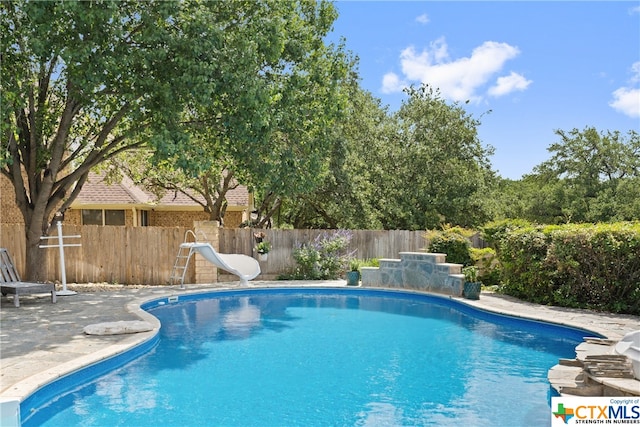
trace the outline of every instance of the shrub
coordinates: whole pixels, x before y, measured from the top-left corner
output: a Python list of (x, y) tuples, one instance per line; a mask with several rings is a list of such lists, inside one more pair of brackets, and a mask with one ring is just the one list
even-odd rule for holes
[(500, 243), (499, 257), (502, 267), (502, 276), (505, 292), (516, 297), (542, 304), (551, 304), (553, 287), (549, 267), (546, 263), (546, 257), (548, 242), (547, 237), (537, 227), (529, 227), (516, 229), (503, 237)]
[(504, 292), (532, 302), (640, 315), (640, 222), (610, 224), (591, 224), (555, 226), (529, 226), (516, 229), (506, 233), (501, 239), (499, 257), (503, 268)]
[(333, 280), (338, 278), (347, 268), (351, 259), (353, 259), (354, 251), (349, 251), (349, 246), (352, 236), (352, 232), (346, 230), (324, 231), (311, 242), (297, 245), (293, 252), (293, 256), (297, 264), (295, 271), (292, 274), (280, 277), (300, 280)]
[(498, 286), (501, 282), (501, 266), (494, 249), (488, 247), (483, 249), (475, 248), (470, 248), (470, 254), (474, 265), (478, 267), (479, 273), (479, 278), (485, 286)]
[(533, 225), (529, 221), (521, 219), (508, 219), (504, 220), (494, 221), (483, 226), (481, 231), (483, 239), (497, 252), (499, 252), (502, 240), (512, 232), (518, 229), (530, 227)]
[(470, 252), (471, 245), (468, 237), (463, 234), (468, 234), (457, 227), (443, 230), (444, 231), (434, 231), (430, 232), (425, 235), (429, 242), (427, 250), (432, 253), (443, 253), (447, 255), (446, 262), (461, 264), (466, 267), (473, 264)]

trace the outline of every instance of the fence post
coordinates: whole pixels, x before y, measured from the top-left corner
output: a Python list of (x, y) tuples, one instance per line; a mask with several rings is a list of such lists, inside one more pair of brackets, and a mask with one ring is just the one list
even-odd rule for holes
[[(209, 243), (216, 251), (219, 251), (219, 221), (194, 221), (194, 231), (199, 242), (202, 241)], [(195, 253), (195, 284), (206, 284), (218, 282), (218, 272), (216, 268), (199, 254)]]

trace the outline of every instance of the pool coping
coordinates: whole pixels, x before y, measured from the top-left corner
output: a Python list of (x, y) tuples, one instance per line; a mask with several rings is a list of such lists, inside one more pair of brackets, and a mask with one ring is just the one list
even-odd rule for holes
[[(136, 297), (126, 304), (126, 310), (142, 320), (150, 323), (154, 328), (150, 331), (124, 335), (116, 342), (79, 357), (72, 358), (54, 367), (37, 372), (5, 388), (0, 394), (0, 402), (13, 401), (21, 402), (47, 385), (78, 370), (124, 353), (156, 337), (160, 328), (159, 320), (141, 308), (143, 304), (162, 298), (184, 295), (208, 293), (220, 291), (266, 288), (302, 288), (306, 287), (339, 288), (347, 288), (344, 280), (315, 282), (290, 282), (274, 281), (250, 282), (249, 287), (238, 287), (237, 283), (217, 284), (217, 286), (188, 286), (184, 289), (172, 288), (158, 289), (152, 294)], [(391, 291), (431, 295), (452, 300), (485, 311), (524, 319), (547, 322), (557, 325), (588, 330), (612, 340), (619, 340), (627, 333), (639, 328), (640, 317), (596, 312), (592, 311), (539, 305), (525, 302), (503, 295), (483, 292), (479, 300), (472, 300), (407, 289), (359, 286), (358, 289)]]

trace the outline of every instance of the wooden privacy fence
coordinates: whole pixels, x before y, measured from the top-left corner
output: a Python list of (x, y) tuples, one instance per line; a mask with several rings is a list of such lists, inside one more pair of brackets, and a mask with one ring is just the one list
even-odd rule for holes
[[(300, 244), (312, 242), (318, 235), (328, 231), (315, 229), (291, 230), (269, 229), (265, 230), (249, 229), (221, 229), (219, 236), (220, 253), (239, 253), (254, 256), (253, 249), (255, 242), (253, 236), (254, 232), (263, 231), (266, 235), (265, 239), (271, 243), (272, 248), (268, 256), (268, 260), (260, 263), (262, 274), (257, 278), (263, 280), (275, 280), (279, 274), (289, 272), (295, 268), (296, 264), (292, 254), (295, 247)], [(351, 230), (352, 236), (350, 250), (355, 251), (355, 257), (360, 259), (379, 258), (398, 258), (398, 253), (402, 251), (419, 251), (425, 248), (427, 243), (424, 237), (425, 231), (382, 230)], [(232, 276), (226, 275), (220, 270), (219, 274), (222, 281), (234, 280)]]
[[(162, 285), (168, 283), (179, 246), (183, 241), (187, 228), (177, 227), (81, 226), (63, 225), (63, 235), (81, 235), (72, 243), (80, 243), (81, 247), (65, 247), (66, 277), (68, 283), (109, 283)], [(255, 256), (254, 249), (255, 243), (253, 232), (264, 231), (267, 239), (272, 245), (268, 260), (260, 263), (262, 273), (257, 280), (273, 280), (280, 274), (291, 271), (296, 265), (292, 255), (295, 245), (311, 242), (324, 230), (287, 230), (219, 229), (219, 253), (236, 253)], [(379, 230), (357, 230), (353, 232), (350, 249), (355, 251), (355, 257), (362, 259), (371, 258), (398, 258), (398, 252), (419, 251), (427, 246), (423, 231)], [(0, 230), (0, 247), (6, 247), (13, 257), (19, 271), (24, 276), (26, 245), (23, 225), (1, 225)], [(46, 276), (48, 280), (60, 280), (59, 255), (56, 248), (40, 249), (45, 252)], [(185, 283), (193, 283), (196, 277), (192, 262), (185, 278)], [(219, 271), (219, 281), (236, 281), (235, 277)]]
[[(85, 226), (63, 225), (63, 235), (80, 235), (80, 239), (73, 239), (73, 243), (80, 243), (81, 247), (65, 247), (65, 271), (68, 283), (92, 283), (149, 284), (154, 285), (167, 284), (179, 246), (183, 241), (186, 228), (178, 227), (133, 227), (111, 226)], [(0, 228), (0, 247), (8, 248), (21, 275), (25, 276), (25, 265), (26, 247), (24, 225), (5, 225)], [(46, 278), (51, 281), (60, 280), (59, 253), (57, 248), (40, 249), (45, 252)], [(187, 278), (193, 279), (194, 274), (191, 270)], [(58, 236), (55, 231), (52, 236)]]

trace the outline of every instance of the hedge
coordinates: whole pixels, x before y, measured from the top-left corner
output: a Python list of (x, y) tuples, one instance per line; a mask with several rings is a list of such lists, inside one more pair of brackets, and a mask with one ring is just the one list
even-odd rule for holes
[(487, 225), (484, 230), (486, 240), (494, 245), (502, 268), (501, 277), (504, 293), (532, 302), (560, 306), (586, 308), (617, 313), (640, 315), (640, 222), (605, 223), (595, 224), (573, 224), (558, 226), (533, 225), (528, 223), (504, 221)]

